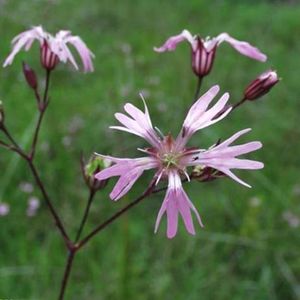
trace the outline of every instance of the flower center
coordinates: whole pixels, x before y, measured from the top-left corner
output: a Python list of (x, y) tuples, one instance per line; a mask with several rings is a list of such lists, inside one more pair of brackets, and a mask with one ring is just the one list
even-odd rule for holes
[(163, 154), (162, 158), (161, 159), (162, 163), (165, 168), (176, 167), (178, 167), (179, 158), (180, 156), (179, 154), (170, 152), (171, 153), (167, 153)]

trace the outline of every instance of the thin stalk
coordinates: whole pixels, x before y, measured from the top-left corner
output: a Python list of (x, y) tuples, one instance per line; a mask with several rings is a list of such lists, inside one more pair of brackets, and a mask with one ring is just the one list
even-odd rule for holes
[(1, 124), (1, 128), (0, 128), (4, 133), (10, 142), (11, 142), (14, 147), (20, 150), (21, 150), (21, 148), (12, 136), (4, 124)]
[(31, 148), (30, 155), (30, 159), (33, 160), (35, 154), (38, 137), (40, 130), (44, 114), (48, 105), (48, 94), (50, 83), (50, 77), (51, 71), (47, 70), (46, 73), (46, 81), (44, 93), (42, 101), (40, 101), (40, 99), (37, 93), (35, 93), (36, 96), (38, 101), (39, 109), (39, 116), (38, 120), (34, 134), (32, 143)]
[(28, 164), (31, 170), (37, 185), (39, 188), (42, 194), (51, 213), (55, 221), (55, 223), (64, 239), (68, 248), (70, 247), (70, 240), (68, 235), (65, 230), (64, 226), (53, 205), (41, 179), (37, 171), (33, 162), (29, 159), (27, 159)]
[(75, 242), (76, 244), (79, 240), (84, 227), (90, 210), (91, 205), (93, 201), (94, 197), (96, 193), (96, 191), (92, 189), (90, 189), (89, 197), (87, 203), (80, 226), (79, 227), (77, 234), (76, 235)]
[(245, 97), (243, 98), (238, 102), (236, 103), (232, 106), (232, 111), (237, 108), (244, 103), (247, 99)]
[[(72, 244), (69, 248), (69, 252), (62, 281), (61, 286), (59, 297), (58, 300), (63, 300), (68, 281), (72, 268), (73, 264), (73, 260), (78, 250), (82, 247), (94, 236), (114, 221), (123, 214), (142, 200), (151, 194), (152, 194), (155, 183), (153, 179), (149, 186), (143, 194), (134, 201), (122, 209), (104, 222), (94, 230), (85, 238), (79, 243), (74, 245)], [(91, 192), (88, 203), (92, 202), (93, 196)], [(87, 208), (84, 217), (89, 213)], [(83, 224), (80, 228), (83, 228), (84, 222), (80, 223)], [(81, 236), (78, 233), (77, 236)]]
[(194, 101), (195, 103), (198, 99), (200, 94), (200, 91), (202, 83), (203, 79), (202, 81), (203, 77), (202, 76), (198, 76), (198, 79), (195, 93), (194, 97)]
[(76, 249), (77, 250), (78, 250), (84, 246), (88, 241), (105, 228), (116, 220), (131, 208), (135, 206), (144, 199), (154, 193), (167, 189), (167, 187), (162, 188), (158, 190), (153, 190), (154, 184), (155, 183), (151, 183), (150, 185), (144, 193), (135, 200), (117, 212), (112, 216), (98, 226), (84, 238), (78, 243), (75, 245)]
[(75, 255), (76, 251), (72, 250), (70, 250), (67, 259), (65, 269), (62, 281), (61, 286), (59, 297), (58, 299), (61, 300), (63, 300), (65, 294), (66, 288), (70, 274), (72, 268), (73, 262)]

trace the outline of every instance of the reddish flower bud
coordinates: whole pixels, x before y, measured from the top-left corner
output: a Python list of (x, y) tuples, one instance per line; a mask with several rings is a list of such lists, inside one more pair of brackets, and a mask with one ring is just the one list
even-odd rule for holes
[(41, 63), (45, 69), (46, 69), (49, 71), (54, 69), (58, 63), (59, 62), (59, 58), (58, 57), (50, 48), (47, 41), (45, 39), (41, 47)]
[(269, 91), (274, 85), (278, 83), (279, 79), (277, 74), (276, 71), (271, 70), (267, 70), (269, 71), (264, 72), (248, 85), (244, 92), (245, 99), (250, 100), (255, 100), (259, 98), (265, 94), (269, 92)]
[(35, 72), (27, 63), (23, 62), (23, 72), (26, 80), (28, 84), (32, 89), (36, 90), (38, 85), (37, 80), (37, 78)]
[(213, 65), (217, 44), (213, 47), (211, 49), (207, 49), (204, 45), (203, 42), (199, 36), (198, 36), (196, 40), (197, 41), (196, 46), (197, 47), (192, 48), (192, 68), (194, 72), (197, 76), (202, 77), (208, 75)]

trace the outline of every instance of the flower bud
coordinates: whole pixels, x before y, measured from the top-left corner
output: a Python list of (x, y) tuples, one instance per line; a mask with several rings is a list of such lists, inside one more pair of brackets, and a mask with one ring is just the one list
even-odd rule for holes
[(30, 87), (35, 90), (36, 90), (38, 85), (37, 80), (37, 78), (35, 72), (29, 65), (24, 62), (23, 63), (23, 72), (26, 80), (29, 86)]
[(248, 85), (244, 92), (245, 99), (250, 100), (255, 100), (259, 98), (265, 94), (269, 92), (269, 91), (274, 85), (278, 83), (279, 79), (277, 74), (276, 71), (271, 70), (267, 70), (269, 71), (264, 72)]
[(44, 68), (49, 71), (53, 70), (56, 66), (58, 64), (59, 60), (58, 56), (51, 50), (47, 41), (45, 39), (41, 47), (41, 63)]
[(102, 170), (110, 166), (111, 165), (111, 161), (102, 157), (98, 156), (92, 156), (92, 157), (88, 163), (84, 168), (84, 174), (85, 180), (87, 184), (90, 188), (94, 190), (98, 190), (104, 188), (106, 185), (109, 179), (105, 180), (97, 180), (94, 176)]
[(202, 77), (208, 75), (213, 65), (216, 49), (217, 45), (216, 45), (212, 48), (208, 50), (204, 45), (203, 42), (199, 36), (197, 38), (197, 45), (194, 50), (193, 48), (192, 51), (192, 68), (194, 72), (197, 76)]

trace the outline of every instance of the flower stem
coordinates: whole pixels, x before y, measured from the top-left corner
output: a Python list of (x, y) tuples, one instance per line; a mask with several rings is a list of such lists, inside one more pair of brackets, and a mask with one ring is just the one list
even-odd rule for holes
[(50, 76), (51, 72), (52, 71), (48, 70), (46, 72), (46, 81), (44, 93), (42, 101), (40, 101), (39, 93), (35, 92), (35, 95), (37, 99), (39, 107), (39, 116), (37, 124), (35, 129), (32, 143), (31, 148), (30, 155), (30, 159), (33, 160), (35, 154), (38, 137), (40, 130), (44, 114), (46, 110), (49, 103), (48, 98), (48, 94), (50, 83)]
[(70, 274), (72, 268), (73, 262), (74, 256), (75, 258), (76, 251), (74, 250), (70, 250), (67, 259), (65, 269), (62, 281), (61, 286), (59, 297), (58, 299), (61, 300), (63, 300), (67, 285)]
[(91, 205), (93, 201), (94, 197), (96, 193), (95, 190), (91, 189), (90, 190), (89, 197), (87, 203), (83, 217), (81, 221), (81, 222), (80, 226), (76, 235), (75, 242), (76, 244), (79, 241), (81, 234), (86, 222), (89, 212)]
[(232, 106), (232, 111), (237, 108), (244, 103), (247, 99), (245, 97), (243, 98), (238, 102), (236, 103)]
[(41, 179), (32, 160), (28, 157), (27, 160), (29, 166), (31, 170), (37, 185), (39, 188), (44, 198), (53, 218), (54, 218), (55, 222), (55, 223), (61, 234), (68, 248), (70, 247), (70, 239), (59, 216), (56, 211), (49, 196)]
[(18, 144), (12, 136), (4, 124), (2, 124), (1, 127), (1, 129), (4, 133), (8, 139), (12, 144), (15, 148), (21, 150), (20, 146)]
[(147, 197), (153, 193), (155, 193), (155, 190), (153, 190), (156, 181), (152, 181), (148, 188), (146, 189), (144, 193), (135, 200), (117, 212), (112, 216), (98, 226), (90, 233), (78, 243), (75, 246), (77, 250), (78, 250), (84, 246), (88, 241), (105, 228), (112, 223), (131, 208), (138, 204), (140, 202)]
[(199, 96), (202, 83), (203, 79), (202, 81), (203, 77), (202, 76), (198, 76), (198, 79), (195, 93), (194, 98), (194, 102), (196, 102), (198, 100)]

